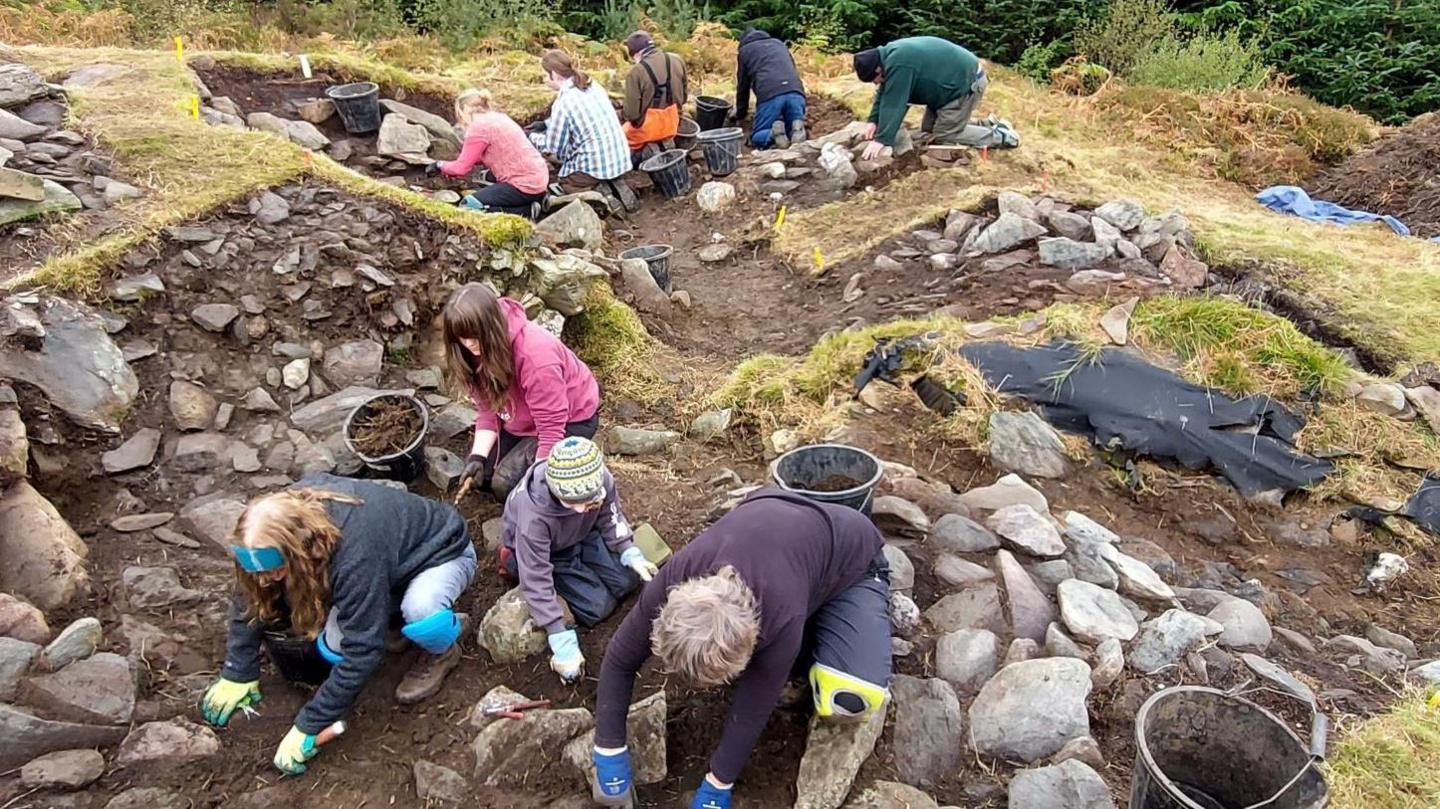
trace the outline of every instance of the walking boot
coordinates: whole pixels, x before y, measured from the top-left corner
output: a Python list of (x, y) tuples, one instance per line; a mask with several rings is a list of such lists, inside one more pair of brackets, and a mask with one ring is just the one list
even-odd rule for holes
[(462, 660), (461, 641), (471, 629), (468, 614), (457, 614), (461, 624), (460, 636), (446, 652), (436, 655), (417, 649), (418, 657), (396, 687), (395, 698), (401, 704), (413, 704), (430, 698), (440, 690), (446, 677)]

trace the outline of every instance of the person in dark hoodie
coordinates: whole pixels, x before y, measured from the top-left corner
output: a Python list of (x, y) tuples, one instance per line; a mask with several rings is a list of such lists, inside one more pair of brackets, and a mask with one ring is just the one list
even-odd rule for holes
[(626, 720), (637, 672), (653, 653), (669, 673), (704, 688), (734, 682), (731, 703), (720, 741), (690, 805), (692, 809), (729, 809), (732, 789), (791, 676), (808, 676), (816, 713), (822, 720), (857, 720), (884, 708), (891, 674), (888, 565), (882, 552), (883, 537), (862, 512), (773, 489), (757, 491), (686, 545), (646, 587), (605, 650), (597, 693), (593, 797), (605, 805), (619, 805), (631, 797), (632, 775), (627, 749)]
[(392, 616), (398, 612), (403, 622), (400, 633), (425, 653), (395, 689), (401, 703), (415, 703), (435, 694), (461, 658), (458, 642), (466, 618), (452, 608), (473, 577), (478, 561), (463, 517), (447, 504), (369, 482), (326, 475), (312, 475), (286, 490), (252, 499), (238, 521), (232, 545), (238, 592), (232, 603), (226, 657), (219, 680), (207, 690), (200, 703), (204, 720), (223, 727), (235, 711), (259, 702), (260, 647), (267, 629), (286, 628), (292, 634), (315, 639), (319, 654), (332, 664), (328, 677), (301, 710), (274, 755), (274, 765), (289, 776), (303, 773), (318, 750), (316, 737), (343, 717), (383, 659)]
[(517, 579), (534, 623), (547, 632), (552, 655), (551, 667), (567, 683), (580, 678), (584, 663), (575, 629), (566, 625), (559, 598), (563, 598), (577, 622), (589, 628), (604, 620), (641, 581), (649, 581), (658, 570), (634, 543), (632, 529), (622, 513), (613, 477), (604, 466), (603, 455), (594, 442), (584, 437), (569, 437), (554, 446), (546, 460), (538, 461), (505, 501), (499, 559), (501, 574)]
[(775, 127), (783, 126), (784, 141), (782, 148), (806, 138), (804, 119), (806, 112), (806, 96), (802, 82), (792, 56), (784, 43), (763, 30), (748, 28), (739, 40), (735, 116), (738, 121), (746, 117), (752, 90), (756, 100), (755, 116), (752, 125), (751, 143), (758, 149), (767, 149), (776, 144)]

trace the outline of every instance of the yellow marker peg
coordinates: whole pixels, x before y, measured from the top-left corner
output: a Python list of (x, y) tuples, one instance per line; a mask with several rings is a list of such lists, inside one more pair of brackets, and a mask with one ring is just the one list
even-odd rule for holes
[(1440, 709), (1440, 691), (1438, 691), (1430, 695), (1427, 702), (1428, 706), (1432, 709)]
[(177, 59), (183, 63), (184, 62), (183, 43), (183, 38), (177, 34), (174, 38), (175, 47)]
[(784, 223), (786, 215), (787, 206), (781, 206), (778, 213), (774, 226), (775, 231), (779, 231)]
[(823, 270), (825, 266), (823, 256), (818, 246), (813, 247), (813, 260), (816, 272), (824, 271)]
[(200, 99), (198, 94), (192, 94), (190, 108), (192, 118), (199, 120), (201, 116), (200, 111)]

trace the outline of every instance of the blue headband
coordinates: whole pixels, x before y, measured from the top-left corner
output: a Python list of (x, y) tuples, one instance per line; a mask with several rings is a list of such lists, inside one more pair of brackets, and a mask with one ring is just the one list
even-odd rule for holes
[(283, 554), (277, 547), (264, 547), (252, 549), (237, 545), (232, 545), (232, 551), (235, 558), (240, 567), (250, 573), (258, 573), (271, 571), (284, 567), (285, 561)]

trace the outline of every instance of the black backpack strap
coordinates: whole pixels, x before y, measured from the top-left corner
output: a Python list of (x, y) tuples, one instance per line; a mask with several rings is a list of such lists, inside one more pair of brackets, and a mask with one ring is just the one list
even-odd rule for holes
[(652, 84), (656, 89), (655, 95), (650, 108), (661, 109), (671, 106), (673, 102), (673, 94), (671, 90), (672, 69), (668, 54), (662, 53), (666, 60), (667, 78), (663, 85), (659, 80), (657, 75), (647, 61), (642, 60), (639, 64), (645, 71), (651, 80)]

